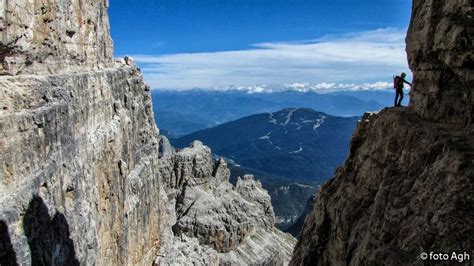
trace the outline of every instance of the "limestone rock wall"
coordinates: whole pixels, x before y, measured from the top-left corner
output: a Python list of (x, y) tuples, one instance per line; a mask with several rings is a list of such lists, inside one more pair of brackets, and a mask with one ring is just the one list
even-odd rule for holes
[(407, 39), (407, 52), (410, 66), (414, 75), (414, 85), (411, 92), (410, 103), (414, 110), (424, 118), (442, 122), (461, 122), (472, 128), (474, 113), (474, 11), (473, 1), (468, 0), (445, 1), (441, 0), (414, 0), (412, 17)]
[(69, 73), (73, 71), (81, 72), (113, 66), (113, 49), (109, 31), (108, 9), (108, 0), (64, 0), (58, 1), (36, 0), (6, 0), (0, 2), (0, 31), (1, 35), (0, 52), (0, 75)]
[(0, 205), (1, 241), (9, 250), (0, 252), (0, 261), (13, 264), (114, 265), (153, 263), (166, 219), (166, 195), (160, 183), (158, 161), (159, 152), (158, 131), (154, 122), (149, 89), (144, 83), (139, 69), (128, 63), (114, 63), (112, 42), (109, 35), (108, 1), (76, 0), (46, 1), (40, 0), (17, 0), (0, 2), (0, 24), (2, 37), (0, 47)]
[[(157, 131), (153, 118), (150, 95), (137, 69), (131, 66), (119, 65), (115, 68), (87, 73), (78, 73), (50, 76), (17, 76), (0, 78), (1, 109), (0, 114), (1, 149), (0, 166), (0, 219), (7, 225), (18, 263), (25, 264), (41, 261), (47, 264), (72, 256), (81, 264), (119, 265), (154, 261), (155, 250), (160, 244), (160, 226), (165, 218), (161, 210), (165, 208), (158, 172), (158, 148)], [(51, 221), (60, 216), (65, 237), (59, 239), (49, 236), (58, 233), (58, 226)], [(69, 255), (60, 253), (69, 249)]]

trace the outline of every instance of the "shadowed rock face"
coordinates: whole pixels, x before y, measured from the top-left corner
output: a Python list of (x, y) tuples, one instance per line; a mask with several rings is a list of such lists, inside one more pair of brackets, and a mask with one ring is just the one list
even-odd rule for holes
[(410, 96), (411, 100), (410, 106), (424, 118), (444, 122), (460, 122), (472, 127), (474, 114), (474, 9), (472, 1), (468, 0), (445, 1), (441, 0), (414, 0), (413, 5), (413, 12), (407, 38), (407, 52), (410, 66), (414, 75), (414, 85)]
[(333, 178), (323, 186), (317, 197), (313, 210), (307, 217), (292, 259), (292, 265), (336, 265), (340, 264), (359, 265), (408, 265), (421, 263), (419, 256), (422, 252), (437, 251), (472, 251), (474, 247), (471, 239), (465, 235), (473, 235), (474, 221), (470, 209), (473, 203), (473, 183), (474, 137), (466, 136), (462, 124), (454, 128), (450, 125), (431, 123), (423, 120), (410, 109), (387, 109), (376, 115), (366, 115), (358, 127), (352, 139), (350, 155), (343, 167), (337, 170)]
[(0, 221), (0, 259), (1, 265), (10, 266), (18, 265), (17, 264), (16, 259), (16, 255), (12, 245), (9, 233), (7, 224), (3, 221)]
[(32, 265), (79, 265), (75, 253), (74, 244), (70, 237), (69, 226), (64, 215), (58, 212), (51, 219), (47, 208), (43, 201), (40, 197), (35, 196), (31, 201), (25, 214), (23, 221), (25, 234), (28, 239), (28, 244), (30, 248), (32, 260)]
[(410, 66), (415, 74), (410, 108), (388, 108), (377, 114), (365, 114), (353, 135), (348, 159), (335, 173), (332, 179), (323, 185), (317, 197), (312, 211), (307, 217), (292, 258), (290, 265), (421, 265), (425, 263), (420, 258), (421, 252), (466, 252), (472, 255), (474, 244), (470, 236), (474, 234), (474, 220), (472, 209), (474, 202), (474, 137), (470, 130), (472, 126), (472, 94), (474, 88), (472, 82), (472, 50), (473, 1), (414, 0), (413, 13), (407, 40), (407, 49)]

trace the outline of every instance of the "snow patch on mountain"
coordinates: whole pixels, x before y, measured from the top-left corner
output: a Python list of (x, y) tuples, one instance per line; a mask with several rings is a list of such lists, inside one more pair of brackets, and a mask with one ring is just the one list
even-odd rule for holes
[(275, 115), (273, 113), (269, 113), (269, 123), (277, 124), (277, 120), (273, 117)]
[(313, 126), (313, 130), (315, 130), (321, 126), (324, 122), (327, 117), (325, 116), (321, 116), (320, 118), (316, 120), (316, 124)]
[(294, 185), (299, 186), (297, 187), (308, 188), (314, 188), (312, 186), (304, 184), (296, 183), (291, 183)]
[(291, 120), (292, 117), (294, 112), (298, 110), (298, 108), (293, 108), (295, 109), (290, 110), (287, 115), (286, 117), (286, 121), (282, 124), (280, 125), (287, 126)]
[(271, 131), (269, 132), (264, 136), (260, 137), (260, 140), (267, 140), (271, 146), (272, 145), (276, 150), (282, 150), (282, 148), (274, 143), (271, 139), (270, 136), (272, 132)]
[(300, 146), (298, 150), (292, 151), (288, 153), (290, 154), (295, 154), (299, 153), (303, 151), (302, 145), (300, 142)]
[(265, 136), (260, 137), (261, 140), (270, 139), (270, 134), (271, 136), (272, 131), (268, 132)]
[(303, 149), (301, 146), (299, 149), (295, 151), (289, 152), (289, 154), (295, 154), (299, 153), (303, 151)]

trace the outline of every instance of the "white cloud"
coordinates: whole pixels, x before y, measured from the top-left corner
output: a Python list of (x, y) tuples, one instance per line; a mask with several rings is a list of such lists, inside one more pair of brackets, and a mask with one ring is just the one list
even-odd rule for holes
[(385, 82), (361, 83), (360, 84), (354, 83), (329, 83), (324, 82), (315, 84), (302, 83), (286, 84), (283, 89), (288, 89), (303, 92), (313, 91), (316, 92), (322, 92), (345, 91), (349, 91), (372, 90), (385, 90), (393, 88), (393, 83)]
[(353, 33), (342, 35), (329, 35), (315, 40), (283, 43), (262, 43), (253, 45), (251, 49), (247, 50), (200, 53), (186, 53), (155, 56), (137, 55), (133, 56), (142, 68), (146, 81), (154, 88), (182, 89), (201, 88), (252, 88), (257, 93), (259, 88), (258, 84), (268, 84), (262, 90), (278, 87), (285, 87), (285, 84), (293, 84), (289, 88), (304, 90), (371, 89), (379, 89), (390, 88), (392, 75), (403, 71), (408, 72), (404, 39), (406, 34), (405, 30), (390, 28), (371, 31)]
[(320, 83), (313, 84), (307, 83), (298, 83), (288, 84), (273, 86), (266, 85), (238, 86), (218, 87), (206, 88), (209, 89), (221, 91), (241, 91), (246, 92), (251, 94), (256, 93), (266, 93), (286, 91), (289, 90), (301, 92), (311, 92), (326, 93), (338, 91), (353, 91), (376, 90), (389, 90), (393, 89), (393, 83), (389, 82), (358, 83), (331, 83), (324, 82)]

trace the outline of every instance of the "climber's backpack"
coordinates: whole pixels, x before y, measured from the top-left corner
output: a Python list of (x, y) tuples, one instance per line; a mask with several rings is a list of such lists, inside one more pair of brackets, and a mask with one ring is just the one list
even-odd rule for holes
[(394, 89), (398, 89), (400, 85), (399, 82), (400, 84), (400, 78), (402, 77), (398, 76), (394, 76), (394, 82), (393, 80), (394, 84), (393, 87)]

